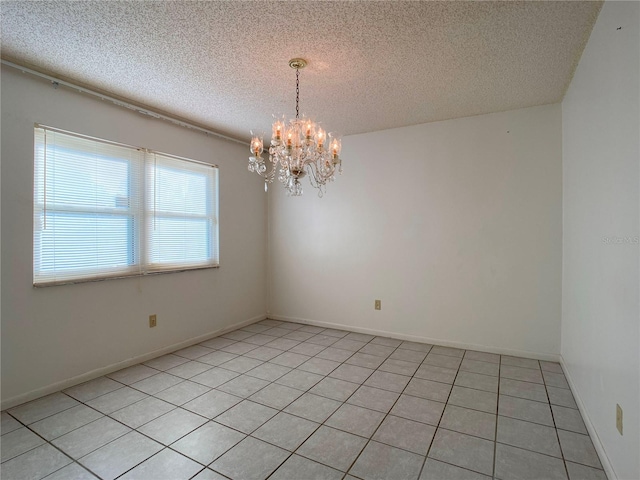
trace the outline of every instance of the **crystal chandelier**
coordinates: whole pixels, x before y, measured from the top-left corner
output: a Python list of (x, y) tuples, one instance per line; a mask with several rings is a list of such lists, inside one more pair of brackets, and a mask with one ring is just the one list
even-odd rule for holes
[(300, 179), (308, 174), (311, 185), (318, 190), (318, 195), (322, 198), (327, 182), (334, 181), (336, 171), (341, 174), (342, 170), (341, 160), (339, 156), (341, 149), (341, 141), (339, 135), (332, 133), (327, 134), (320, 126), (310, 119), (299, 116), (299, 72), (307, 63), (304, 59), (296, 58), (289, 61), (289, 67), (296, 69), (296, 117), (287, 124), (284, 117), (276, 118), (272, 126), (272, 137), (269, 149), (269, 160), (272, 166), (268, 173), (265, 161), (261, 155), (264, 149), (263, 134), (253, 134), (250, 148), (252, 153), (248, 166), (249, 171), (257, 173), (265, 179), (265, 192), (268, 184), (272, 182), (278, 168), (278, 180), (283, 183), (289, 196), (301, 196), (303, 192)]

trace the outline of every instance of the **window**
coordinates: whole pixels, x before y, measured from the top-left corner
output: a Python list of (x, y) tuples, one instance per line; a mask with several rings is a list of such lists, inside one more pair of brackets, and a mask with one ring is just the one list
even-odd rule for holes
[(34, 285), (40, 286), (78, 281), (218, 266), (218, 169), (214, 166), (155, 152), (78, 135), (46, 127), (35, 126), (34, 182)]

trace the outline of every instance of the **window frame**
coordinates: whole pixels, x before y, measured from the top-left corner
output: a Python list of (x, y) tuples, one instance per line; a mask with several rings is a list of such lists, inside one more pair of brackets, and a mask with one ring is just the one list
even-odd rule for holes
[[(41, 124), (34, 123), (33, 192), (32, 281), (35, 288), (126, 278), (208, 269), (220, 267), (219, 206), (220, 197), (219, 186), (219, 166), (214, 164), (73, 132)], [(108, 208), (101, 209), (77, 207), (58, 207), (47, 204), (46, 139), (46, 131), (53, 132), (94, 142), (138, 151), (140, 158), (120, 158), (128, 163), (127, 180), (129, 194), (136, 196), (136, 207), (130, 207), (119, 213), (115, 208), (111, 213)], [(148, 236), (149, 224), (155, 221), (156, 216), (155, 205), (149, 208), (147, 194), (149, 189), (147, 168), (156, 168), (154, 161), (157, 155), (171, 160), (213, 169), (210, 173), (197, 172), (197, 168), (186, 169), (177, 171), (190, 171), (204, 176), (208, 226), (206, 242), (208, 251), (207, 260), (190, 265), (186, 263), (151, 263), (151, 247)], [(116, 215), (129, 218), (127, 238), (131, 248), (127, 255), (134, 261), (126, 268), (114, 268), (112, 273), (106, 273), (109, 269), (99, 270), (87, 276), (66, 276), (62, 279), (52, 280), (43, 279), (37, 275), (41, 271), (42, 263), (38, 263), (37, 250), (42, 249), (41, 230), (38, 221), (38, 213), (43, 214), (45, 221), (48, 214), (86, 214), (100, 214), (106, 216)], [(38, 169), (38, 148), (45, 151), (43, 172)], [(44, 132), (46, 140), (40, 144), (38, 138), (39, 132)], [(81, 155), (90, 153), (85, 150), (76, 150)], [(185, 216), (176, 215), (176, 218), (190, 218), (189, 214)]]

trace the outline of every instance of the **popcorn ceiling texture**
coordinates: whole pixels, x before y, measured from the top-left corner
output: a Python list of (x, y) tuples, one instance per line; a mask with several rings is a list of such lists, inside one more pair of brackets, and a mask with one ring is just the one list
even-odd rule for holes
[(2, 55), (5, 59), (117, 95), (167, 113), (186, 118), (233, 137), (247, 140), (250, 128), (270, 133), (271, 113), (295, 114), (295, 72), (288, 67), (288, 59), (302, 56), (309, 64), (301, 73), (300, 108), (333, 131), (351, 134), (558, 102), (562, 99), (603, 2), (581, 1), (481, 2), (401, 2), (107, 1), (76, 2), (58, 1), (1, 1)]

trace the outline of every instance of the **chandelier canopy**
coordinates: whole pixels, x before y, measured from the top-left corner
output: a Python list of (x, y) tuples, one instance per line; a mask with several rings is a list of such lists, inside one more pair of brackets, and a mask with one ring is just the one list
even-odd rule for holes
[(342, 173), (342, 163), (340, 158), (341, 144), (340, 136), (334, 133), (327, 133), (321, 126), (309, 118), (299, 116), (299, 71), (307, 65), (304, 59), (296, 58), (289, 61), (289, 67), (296, 69), (296, 116), (287, 123), (284, 116), (275, 118), (272, 128), (272, 136), (269, 148), (269, 160), (272, 165), (269, 171), (261, 155), (264, 149), (263, 134), (256, 134), (252, 131), (251, 149), (252, 155), (249, 159), (248, 171), (257, 173), (265, 179), (265, 192), (268, 184), (272, 182), (278, 168), (278, 180), (283, 183), (289, 196), (301, 196), (303, 192), (300, 179), (308, 174), (311, 185), (318, 190), (318, 194), (321, 198), (328, 182), (335, 181), (335, 172)]

